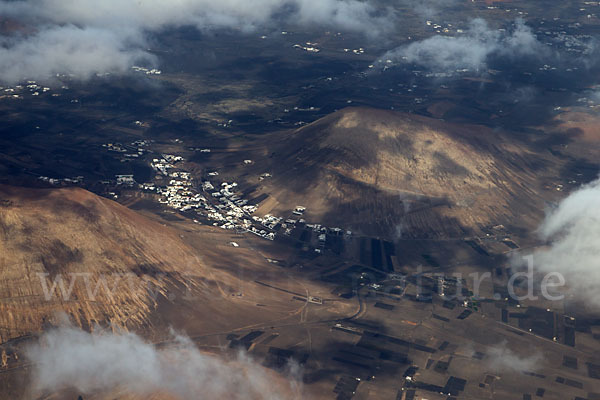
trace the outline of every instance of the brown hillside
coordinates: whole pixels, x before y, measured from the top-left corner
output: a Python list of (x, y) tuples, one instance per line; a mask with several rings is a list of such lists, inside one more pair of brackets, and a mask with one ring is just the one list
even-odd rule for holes
[[(262, 207), (261, 212), (284, 212), (298, 204), (308, 206), (313, 220), (362, 230), (369, 234), (393, 235), (400, 224), (413, 236), (439, 237), (462, 235), (478, 231), (481, 227), (517, 220), (526, 225), (533, 221), (543, 208), (537, 195), (539, 182), (537, 174), (541, 169), (552, 170), (552, 160), (540, 156), (514, 140), (507, 140), (503, 134), (481, 126), (455, 124), (410, 114), (364, 108), (350, 108), (335, 113), (293, 132), (281, 135), (270, 146), (269, 168), (273, 171), (274, 178), (263, 190), (273, 198)], [(259, 162), (258, 168), (266, 169)], [(523, 214), (527, 219), (519, 220)]]
[[(193, 338), (207, 338), (209, 351), (218, 352), (227, 341), (228, 333), (239, 331), (241, 337), (253, 329), (267, 330), (275, 324), (288, 324), (299, 320), (306, 321), (308, 303), (292, 299), (296, 293), (326, 297), (331, 290), (288, 274), (280, 267), (272, 265), (243, 238), (235, 238), (242, 244), (233, 251), (231, 233), (184, 222), (175, 222), (169, 227), (114, 202), (78, 188), (52, 189), (30, 189), (0, 186), (0, 398), (29, 398), (25, 392), (31, 383), (25, 349), (37, 340), (37, 334), (59, 323), (64, 312), (74, 324), (86, 330), (95, 330), (95, 324), (134, 331), (161, 348), (167, 348), (171, 340), (170, 327)], [(355, 304), (337, 301), (324, 305), (311, 314), (311, 319), (344, 317), (355, 312)], [(51, 298), (46, 297), (44, 288), (62, 278), (67, 291), (74, 275), (77, 279), (70, 296), (64, 298), (57, 288)], [(126, 391), (113, 392), (112, 387), (92, 398), (134, 398)], [(111, 292), (101, 285), (94, 296), (89, 296), (103, 276)], [(42, 398), (76, 398), (55, 393)], [(161, 393), (154, 398), (169, 398)], [(273, 381), (281, 378), (274, 374)]]
[[(175, 232), (109, 200), (98, 197), (82, 189), (34, 190), (0, 186), (0, 337), (0, 341), (37, 331), (58, 311), (65, 311), (81, 326), (88, 327), (95, 323), (111, 323), (122, 326), (134, 326), (144, 324), (155, 303), (147, 294), (145, 280), (149, 280), (163, 291), (167, 284), (180, 281), (187, 272), (206, 276), (205, 284), (209, 287), (212, 278), (201, 258), (181, 241)], [(62, 279), (66, 290), (76, 275), (72, 294), (68, 299), (60, 295), (60, 286), (56, 290), (54, 296), (47, 302), (42, 277), (46, 277), (46, 288), (50, 291), (53, 282)], [(120, 282), (112, 296), (100, 286), (96, 296), (91, 296), (85, 283), (87, 278), (92, 293), (102, 275), (110, 287)]]
[[(92, 329), (95, 323), (136, 330), (160, 341), (169, 325), (198, 334), (228, 329), (293, 315), (301, 305), (290, 303), (289, 297), (265, 292), (264, 287), (253, 282), (254, 277), (272, 272), (268, 263), (260, 256), (243, 249), (233, 252), (227, 238), (208, 232), (191, 233), (175, 230), (116, 203), (79, 188), (51, 189), (28, 189), (0, 186), (0, 342), (38, 332), (47, 325), (56, 323), (57, 312), (65, 312), (74, 323), (85, 329)], [(266, 312), (256, 314), (258, 302), (270, 305)], [(72, 288), (70, 295), (64, 297), (60, 284), (61, 279), (66, 293)], [(271, 276), (277, 280), (280, 274), (274, 272)]]

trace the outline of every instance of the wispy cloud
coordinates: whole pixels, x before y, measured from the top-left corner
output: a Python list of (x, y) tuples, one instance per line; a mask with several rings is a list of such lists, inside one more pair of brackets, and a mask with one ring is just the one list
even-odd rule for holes
[(530, 28), (520, 19), (515, 21), (514, 29), (502, 31), (491, 29), (484, 19), (474, 19), (464, 33), (458, 33), (454, 36), (448, 36), (438, 35), (400, 47), (389, 52), (382, 56), (380, 60), (390, 60), (396, 63), (416, 64), (435, 72), (452, 72), (462, 69), (477, 71), (486, 69), (490, 57), (503, 57), (512, 59), (531, 56), (539, 56), (547, 53), (547, 47), (540, 42)]
[(460, 0), (407, 0), (407, 2), (413, 9), (417, 14), (423, 17), (427, 18), (431, 18), (439, 15), (445, 11), (448, 7), (452, 7), (460, 3)]
[(155, 58), (147, 52), (149, 33), (156, 33), (168, 27), (192, 26), (202, 31), (218, 29), (233, 29), (242, 33), (252, 32), (260, 28), (275, 28), (283, 24), (297, 24), (307, 27), (325, 27), (363, 33), (370, 36), (376, 36), (392, 26), (389, 15), (383, 13), (369, 1), (349, 0), (182, 0), (165, 2), (161, 0), (105, 0), (101, 1), (83, 0), (35, 0), (12, 1), (2, 0), (0, 4), (0, 15), (24, 22), (28, 28), (28, 32), (0, 37), (0, 81), (12, 83), (28, 78), (45, 79), (57, 73), (71, 74), (80, 79), (85, 79), (97, 73), (123, 73), (133, 64), (140, 61), (156, 62)]
[(558, 272), (564, 276), (570, 293), (577, 298), (595, 306), (600, 306), (600, 293), (598, 289), (600, 285), (600, 213), (599, 209), (600, 201), (600, 180), (596, 180), (582, 187), (568, 196), (555, 208), (549, 212), (539, 230), (541, 237), (550, 245), (535, 252), (533, 260), (535, 269), (542, 273)]
[(539, 353), (535, 353), (531, 355), (522, 355), (514, 353), (507, 345), (506, 340), (488, 349), (487, 356), (487, 365), (497, 372), (514, 371), (518, 372), (527, 371), (536, 371), (544, 357)]
[(289, 399), (300, 398), (300, 388), (295, 379), (286, 379), (264, 368), (243, 354), (229, 362), (208, 354), (201, 353), (187, 337), (175, 336), (173, 345), (159, 349), (131, 333), (117, 334), (109, 333), (91, 334), (69, 326), (65, 326), (43, 334), (39, 344), (28, 347), (27, 357), (33, 364), (31, 389), (35, 392), (44, 393), (55, 392), (68, 388), (73, 388), (84, 394), (100, 392), (110, 393), (114, 389), (124, 390), (142, 398), (159, 393), (181, 399)]

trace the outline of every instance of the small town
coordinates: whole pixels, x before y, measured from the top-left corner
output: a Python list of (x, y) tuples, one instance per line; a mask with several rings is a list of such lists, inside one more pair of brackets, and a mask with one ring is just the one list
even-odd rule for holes
[[(329, 228), (320, 224), (309, 224), (302, 218), (307, 208), (303, 206), (296, 206), (292, 213), (292, 217), (286, 218), (269, 214), (262, 216), (254, 215), (259, 207), (254, 204), (249, 204), (249, 200), (243, 198), (243, 194), (239, 187), (237, 182), (217, 182), (219, 171), (211, 171), (207, 173), (208, 177), (214, 179), (196, 182), (192, 174), (184, 169), (185, 160), (182, 156), (171, 154), (164, 154), (153, 159), (150, 165), (157, 173), (157, 180), (163, 180), (168, 181), (167, 185), (150, 182), (139, 184), (139, 188), (147, 192), (157, 193), (159, 202), (192, 218), (196, 223), (200, 223), (199, 218), (206, 218), (214, 226), (229, 230), (233, 230), (239, 233), (248, 232), (267, 240), (274, 240), (278, 233), (289, 236), (298, 224), (303, 224), (308, 228), (319, 235), (319, 242), (323, 247), (327, 234), (339, 235), (345, 233), (348, 237), (353, 233), (349, 231), (345, 232), (340, 228)], [(134, 186), (135, 182), (132, 175), (118, 175), (116, 179), (118, 185)], [(272, 177), (270, 173), (266, 172), (258, 176), (259, 181)], [(203, 148), (199, 152), (210, 153), (211, 149)], [(242, 162), (247, 165), (252, 164), (252, 160), (247, 159)], [(315, 252), (320, 253), (322, 249), (316, 248)]]

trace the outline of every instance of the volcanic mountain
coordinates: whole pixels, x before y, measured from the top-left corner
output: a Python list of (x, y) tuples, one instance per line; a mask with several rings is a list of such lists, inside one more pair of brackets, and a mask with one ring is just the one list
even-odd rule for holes
[[(96, 323), (134, 326), (146, 322), (153, 306), (152, 300), (141, 283), (141, 279), (151, 279), (159, 291), (167, 282), (158, 282), (161, 274), (176, 283), (184, 272), (181, 266), (201, 272), (207, 270), (200, 258), (182, 243), (174, 232), (111, 201), (101, 198), (81, 189), (39, 190), (1, 186), (0, 191), (0, 239), (1, 291), (0, 335), (1, 341), (38, 331), (59, 311), (66, 312), (79, 326), (88, 327)], [(134, 279), (132, 290), (119, 290), (118, 286), (127, 284), (123, 277)], [(105, 280), (109, 289), (115, 287), (114, 294), (103, 289), (101, 280)]]
[[(259, 316), (252, 314), (261, 291), (252, 284), (243, 284), (243, 297), (238, 296), (242, 283), (234, 266), (241, 265), (248, 269), (257, 261), (238, 251), (244, 262), (236, 259), (214, 244), (203, 246), (203, 238), (195, 240), (201, 245), (193, 246), (181, 239), (182, 233), (116, 203), (79, 188), (49, 189), (28, 189), (0, 185), (0, 342), (38, 332), (54, 321), (57, 312), (67, 313), (73, 323), (85, 329), (92, 329), (95, 324), (108, 325), (141, 331), (157, 324), (174, 325), (178, 322), (192, 324), (192, 332), (203, 332), (259, 321), (289, 311), (289, 299), (285, 299), (286, 305), (269, 315)], [(186, 308), (182, 315), (169, 312), (177, 307)], [(277, 305), (277, 295), (269, 298)]]
[(265, 180), (258, 192), (268, 193), (271, 198), (262, 203), (259, 212), (284, 214), (297, 205), (308, 206), (307, 219), (324, 224), (350, 228), (372, 235), (393, 236), (401, 229), (412, 237), (450, 237), (479, 232), (490, 225), (513, 223), (528, 226), (539, 217), (540, 203), (539, 193), (540, 170), (552, 175), (555, 161), (550, 155), (537, 152), (506, 134), (483, 126), (455, 124), (411, 114), (365, 108), (350, 108), (339, 111), (294, 131), (268, 137), (268, 152), (256, 156), (255, 171), (271, 171), (274, 178)]
[[(150, 343), (164, 349), (167, 360), (171, 360), (172, 328), (189, 336), (214, 338), (214, 349), (221, 349), (224, 338), (230, 332), (268, 328), (276, 321), (290, 321), (307, 317), (302, 313), (308, 302), (293, 301), (292, 293), (313, 293), (321, 297), (328, 293), (300, 278), (292, 278), (265, 260), (265, 256), (248, 246), (234, 249), (229, 243), (231, 234), (211, 227), (202, 227), (182, 219), (183, 228), (174, 222), (167, 223), (151, 214), (147, 216), (80, 188), (34, 189), (0, 185), (0, 398), (22, 398), (25, 388), (32, 386), (29, 368), (51, 377), (36, 383), (39, 390), (70, 390), (70, 383), (76, 389), (95, 376), (83, 374), (79, 383), (72, 381), (71, 372), (77, 376), (78, 367), (71, 369), (68, 357), (82, 357), (80, 363), (102, 365), (106, 358), (94, 352), (92, 359), (88, 348), (103, 343), (90, 339), (81, 340), (81, 333), (71, 333), (81, 348), (65, 339), (45, 339), (64, 324), (65, 315), (73, 329), (80, 331), (133, 331)], [(239, 378), (257, 373), (279, 375), (265, 371), (258, 364), (248, 363), (253, 368), (248, 372), (235, 364), (209, 360), (189, 343), (178, 354), (194, 358), (197, 367), (204, 372), (208, 364), (224, 371), (237, 371)], [(334, 301), (330, 306), (324, 306), (314, 318), (352, 314), (355, 306)], [(109, 384), (95, 398), (130, 398), (128, 389), (114, 394)], [(49, 353), (49, 360), (28, 361), (27, 350), (39, 340), (41, 347), (34, 347), (36, 356)], [(132, 362), (123, 355), (113, 353), (121, 338), (108, 346), (112, 352), (109, 356), (117, 364)], [(76, 390), (74, 395), (43, 398), (77, 398)], [(60, 370), (67, 375), (54, 375), (53, 368)], [(129, 380), (119, 378), (115, 380), (129, 385)], [(185, 382), (182, 387), (196, 387)], [(156, 398), (170, 398), (158, 393)], [(188, 374), (191, 382), (197, 378)], [(288, 381), (283, 380), (283, 391)]]

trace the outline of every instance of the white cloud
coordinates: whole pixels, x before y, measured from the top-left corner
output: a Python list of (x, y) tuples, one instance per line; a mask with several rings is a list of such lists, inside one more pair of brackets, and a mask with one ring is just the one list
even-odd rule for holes
[(81, 28), (73, 25), (53, 26), (32, 35), (23, 40), (14, 38), (0, 39), (0, 79), (9, 82), (15, 82), (28, 78), (47, 78), (55, 74), (70, 73), (81, 79), (86, 79), (96, 73), (127, 71), (135, 62), (145, 59), (151, 62), (155, 59), (140, 48), (144, 42), (141, 37), (134, 35), (125, 37), (109, 30), (92, 27)]
[(543, 44), (539, 42), (529, 27), (521, 20), (516, 20), (514, 29), (510, 32), (491, 29), (484, 19), (476, 19), (471, 22), (468, 30), (462, 34), (456, 34), (456, 36), (446, 36), (438, 35), (395, 49), (382, 56), (381, 60), (391, 60), (397, 62), (418, 64), (436, 72), (452, 72), (459, 69), (480, 70), (485, 69), (491, 56), (514, 58), (544, 54), (547, 50)]
[(589, 305), (600, 306), (600, 241), (600, 179), (584, 186), (567, 197), (556, 208), (549, 212), (539, 230), (541, 237), (549, 242), (549, 246), (534, 252), (534, 266), (537, 271), (543, 273), (558, 272), (564, 276), (570, 293), (577, 298), (586, 301)]
[(490, 348), (487, 353), (487, 362), (490, 367), (499, 372), (508, 371), (514, 371), (518, 372), (529, 371), (533, 371), (537, 370), (543, 358), (539, 352), (529, 356), (516, 354), (507, 347), (507, 342), (502, 342)]
[(46, 393), (68, 388), (73, 388), (83, 394), (122, 389), (142, 398), (158, 393), (183, 399), (263, 399), (268, 400), (300, 398), (299, 387), (294, 379), (282, 379), (243, 355), (230, 362), (200, 352), (188, 338), (176, 337), (173, 345), (159, 350), (132, 333), (120, 334), (104, 333), (92, 334), (70, 327), (63, 327), (45, 333), (38, 344), (28, 348), (27, 357), (33, 364), (31, 389), (35, 392)]
[(119, 73), (142, 59), (155, 60), (147, 52), (148, 34), (168, 27), (193, 26), (202, 31), (225, 28), (234, 29), (246, 34), (261, 28), (275, 28), (279, 22), (360, 32), (373, 37), (391, 27), (389, 16), (382, 14), (370, 1), (348, 0), (180, 0), (165, 1), (161, 0), (104, 0), (100, 1), (84, 0), (31, 0), (13, 1), (1, 0), (0, 5), (0, 15), (24, 22), (34, 32), (0, 37), (0, 81), (12, 83), (27, 78), (44, 79), (56, 73), (69, 73), (84, 79), (95, 73), (111, 72)]

